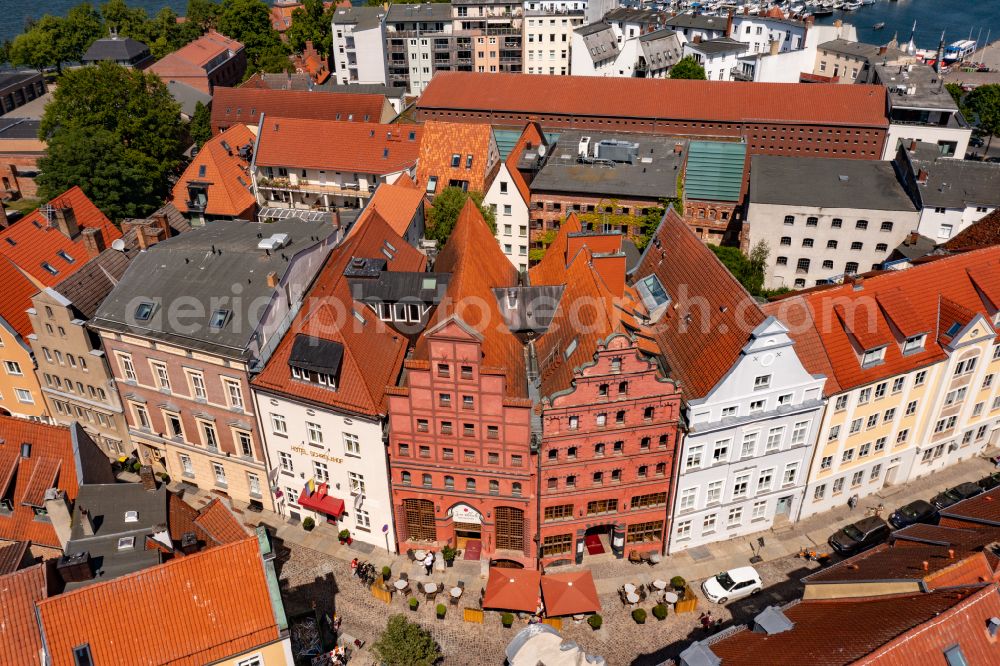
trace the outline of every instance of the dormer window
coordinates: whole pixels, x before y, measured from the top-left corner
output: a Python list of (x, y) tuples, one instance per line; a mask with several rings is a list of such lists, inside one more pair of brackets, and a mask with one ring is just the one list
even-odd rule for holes
[(117, 546), (118, 550), (128, 550), (134, 548), (135, 536), (119, 537)]
[(304, 382), (315, 384), (336, 390), (337, 386), (337, 377), (343, 354), (343, 346), (339, 343), (311, 337), (307, 335), (299, 334), (294, 340), (288, 361), (292, 378)]
[(452, 154), (451, 159), (451, 168), (458, 168), (461, 163), (461, 154)]
[(427, 192), (432, 193), (436, 192), (438, 181), (438, 176), (431, 176), (428, 181), (427, 186)]
[(903, 354), (908, 354), (917, 352), (923, 350), (926, 337), (925, 333), (919, 335), (913, 336), (906, 338), (903, 347)]
[(641, 279), (636, 285), (642, 299), (648, 310), (651, 311), (669, 302), (670, 298), (657, 276), (654, 274)]
[(135, 319), (138, 321), (148, 321), (150, 318), (154, 309), (154, 304), (149, 302), (142, 302), (136, 307), (135, 314)]
[(885, 346), (874, 349), (865, 351), (862, 360), (862, 367), (867, 368), (881, 363), (884, 361), (885, 351)]
[(124, 522), (129, 523), (134, 522), (138, 522), (138, 512), (133, 510), (125, 512)]
[(212, 330), (220, 330), (226, 323), (231, 313), (228, 309), (218, 309), (212, 312), (209, 325)]

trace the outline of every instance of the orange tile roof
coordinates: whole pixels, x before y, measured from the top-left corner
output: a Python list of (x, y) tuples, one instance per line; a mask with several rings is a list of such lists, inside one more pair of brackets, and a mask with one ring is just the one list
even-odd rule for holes
[[(918, 369), (943, 359), (946, 355), (941, 345), (948, 338), (946, 330), (956, 323), (964, 326), (976, 312), (988, 319), (1000, 306), (1000, 278), (1000, 246), (930, 260), (901, 271), (889, 271), (864, 277), (858, 290), (850, 283), (822, 288), (778, 300), (765, 307), (766, 311), (784, 321), (796, 342), (805, 339), (811, 353), (799, 354), (809, 373), (827, 375), (826, 395), (830, 395)], [(887, 345), (883, 363), (864, 368), (854, 341), (875, 345)], [(910, 332), (928, 332), (923, 351), (902, 354), (903, 339), (897, 338), (893, 328)], [(894, 306), (887, 309), (880, 305), (894, 301)], [(813, 342), (820, 341), (820, 350)]]
[(0, 577), (0, 614), (3, 618), (0, 622), (0, 664), (14, 666), (40, 663), (41, 637), (35, 614), (35, 604), (47, 597), (46, 565), (43, 563)]
[[(429, 121), (423, 125), (424, 133), (420, 148), (416, 182), (422, 191), (427, 191), (428, 180), (435, 175), (438, 180), (436, 192), (443, 190), (451, 180), (467, 181), (469, 191), (484, 192), (488, 158), (497, 151), (491, 151), (492, 129), (488, 124), (478, 124)], [(457, 168), (451, 165), (456, 154), (459, 162)], [(470, 155), (472, 164), (467, 166)]]
[[(54, 487), (63, 490), (71, 501), (75, 499), (79, 487), (70, 428), (48, 425), (12, 417), (0, 417), (0, 494), (6, 493), (12, 480), (14, 507), (10, 515), (0, 515), (0, 540), (29, 540), (38, 545), (57, 548), (61, 546), (51, 522), (36, 521), (33, 506), (42, 506), (44, 491)], [(31, 443), (29, 458), (21, 458), (21, 443)]]
[(316, 120), (338, 120), (358, 122), (380, 122), (388, 103), (383, 95), (373, 94), (312, 91), (300, 91), (251, 87), (230, 88), (217, 87), (214, 92), (211, 117), (212, 131), (218, 131), (219, 126), (229, 126), (235, 123), (251, 125), (257, 124), (262, 113), (269, 117), (296, 118)]
[(284, 32), (291, 26), (292, 20), (292, 14), (294, 10), (304, 6), (300, 3), (275, 3), (270, 10), (270, 16), (273, 29), (278, 32)]
[(232, 543), (246, 539), (249, 534), (247, 530), (229, 508), (218, 499), (215, 499), (198, 511), (198, 515), (193, 522), (202, 531), (217, 545)]
[(727, 122), (766, 122), (808, 124), (827, 124), (887, 128), (886, 91), (883, 86), (826, 84), (760, 83), (750, 86), (737, 82), (573, 76), (544, 76), (517, 74), (454, 72), (437, 72), (417, 103), (417, 109), (475, 110), (496, 113), (521, 113), (671, 120), (689, 120)]
[(427, 328), (417, 341), (413, 357), (419, 360), (428, 361), (427, 332), (454, 317), (482, 336), (483, 365), (503, 370), (506, 374), (506, 392), (509, 397), (527, 398), (526, 371), (522, 345), (505, 326), (493, 289), (518, 284), (518, 272), (503, 253), (475, 203), (469, 197), (459, 216), (451, 235), (435, 262), (434, 271), (452, 274), (446, 293), (446, 297), (433, 313)]
[[(343, 274), (352, 257), (383, 258), (382, 250), (386, 241), (397, 248), (388, 266), (389, 271), (419, 272), (425, 270), (426, 258), (396, 234), (376, 212), (355, 224), (355, 231), (331, 255), (307, 296), (304, 305), (262, 372), (253, 381), (254, 388), (291, 396), (369, 416), (384, 415), (386, 407), (385, 387), (396, 382), (407, 347), (406, 339), (379, 319), (371, 309), (353, 301), (348, 281)], [(316, 384), (294, 380), (291, 376), (288, 361), (295, 338), (299, 333), (342, 344), (343, 353), (337, 390), (332, 390)], [(352, 309), (366, 320), (361, 326), (352, 315)]]
[[(236, 124), (208, 141), (189, 165), (173, 188), (173, 203), (180, 212), (187, 212), (188, 184), (193, 182), (208, 183), (206, 215), (252, 219), (256, 206), (256, 200), (250, 188), (249, 161), (240, 157), (239, 148), (248, 144), (252, 147), (255, 141), (255, 136), (246, 125)], [(223, 141), (229, 146), (228, 150), (222, 145)]]
[(666, 363), (669, 376), (680, 381), (680, 388), (686, 400), (704, 397), (719, 383), (740, 356), (742, 348), (750, 339), (750, 333), (766, 319), (756, 302), (710, 250), (672, 208), (668, 207), (667, 211), (633, 275), (636, 281), (654, 273), (672, 300), (663, 315), (651, 328)]
[(27, 309), (32, 307), (31, 298), (39, 291), (38, 287), (30, 280), (6, 257), (0, 255), (0, 284), (4, 284), (4, 289), (0, 296), (0, 315), (22, 338), (26, 338), (33, 331)]
[(1000, 208), (980, 219), (946, 242), (943, 246), (946, 250), (954, 252), (975, 249), (1000, 244)]
[(244, 45), (240, 42), (215, 31), (211, 31), (177, 50), (170, 53), (150, 66), (148, 70), (165, 79), (180, 76), (202, 76), (206, 74), (205, 66), (215, 58), (229, 51), (235, 53), (243, 49)]
[(94, 663), (202, 665), (242, 653), (277, 639), (279, 635), (273, 612), (261, 556), (256, 538), (249, 538), (214, 548), (105, 582), (97, 583), (40, 602), (36, 605), (52, 666), (74, 666), (73, 647), (88, 643)]
[(27, 561), (34, 561), (29, 552), (30, 541), (15, 541), (0, 547), (0, 575), (5, 575), (18, 570), (22, 565), (26, 563), (26, 555), (28, 555)]
[(538, 123), (533, 122), (526, 125), (514, 147), (508, 155), (505, 164), (513, 182), (525, 204), (530, 204), (530, 188), (518, 168), (518, 163), (525, 150), (532, 147), (537, 147), (545, 142), (544, 135)]
[(355, 122), (282, 118), (267, 116), (260, 131), (255, 161), (258, 166), (308, 168), (381, 175), (393, 173), (412, 168), (417, 161), (422, 133), (421, 127)]
[(404, 237), (417, 210), (423, 205), (424, 197), (423, 193), (415, 187), (406, 174), (398, 180), (402, 181), (394, 184), (384, 183), (379, 185), (365, 210), (377, 212), (399, 237)]
[[(0, 254), (8, 258), (24, 272), (32, 277), (36, 283), (46, 286), (51, 286), (64, 279), (87, 263), (88, 258), (82, 234), (71, 239), (64, 235), (54, 224), (49, 222), (41, 210), (35, 210), (20, 221), (0, 232)], [(54, 208), (71, 207), (80, 229), (100, 228), (106, 248), (123, 235), (90, 200), (77, 185), (48, 202)], [(45, 261), (58, 272), (54, 275), (41, 266)], [(58, 253), (63, 252), (72, 258), (72, 263)]]

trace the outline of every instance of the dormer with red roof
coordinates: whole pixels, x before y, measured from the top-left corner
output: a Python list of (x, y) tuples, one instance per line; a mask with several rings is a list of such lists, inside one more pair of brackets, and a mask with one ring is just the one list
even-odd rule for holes
[(256, 136), (246, 125), (237, 124), (208, 140), (185, 170), (173, 189), (173, 204), (190, 220), (201, 223), (213, 219), (224, 218), (254, 219), (258, 203), (252, 190), (250, 168)]

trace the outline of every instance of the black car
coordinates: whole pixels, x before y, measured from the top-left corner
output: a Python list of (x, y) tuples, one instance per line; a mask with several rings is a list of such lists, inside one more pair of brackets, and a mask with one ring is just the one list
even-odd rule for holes
[(976, 496), (984, 491), (982, 487), (972, 482), (965, 482), (941, 493), (932, 498), (931, 503), (939, 509), (944, 509), (960, 501)]
[(891, 514), (888, 520), (891, 525), (896, 528), (901, 528), (918, 523), (937, 524), (939, 520), (938, 510), (931, 504), (923, 500), (917, 500), (901, 507)]
[(890, 533), (890, 527), (885, 521), (875, 515), (861, 520), (851, 525), (846, 526), (835, 533), (828, 539), (828, 543), (834, 550), (843, 555), (851, 555), (875, 546), (885, 540)]
[(985, 491), (991, 490), (996, 487), (1000, 486), (1000, 472), (994, 472), (978, 481), (977, 484), (979, 486)]

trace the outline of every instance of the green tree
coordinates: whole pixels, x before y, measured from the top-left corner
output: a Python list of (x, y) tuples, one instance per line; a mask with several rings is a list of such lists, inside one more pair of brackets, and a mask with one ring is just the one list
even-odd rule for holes
[(210, 29), (216, 27), (219, 15), (221, 11), (221, 6), (212, 0), (188, 0), (186, 16), (186, 23), (190, 24), (197, 27), (200, 34)]
[(961, 85), (954, 83), (946, 83), (945, 87), (964, 116), (968, 117), (970, 115), (967, 108), (964, 103), (965, 92)]
[(752, 249), (749, 257), (743, 254), (739, 249), (734, 247), (709, 245), (709, 247), (726, 267), (751, 295), (760, 296), (764, 295), (764, 271), (769, 250), (765, 241), (760, 241)]
[(108, 28), (116, 30), (119, 35), (137, 39), (144, 34), (144, 27), (149, 17), (143, 8), (130, 8), (124, 0), (108, 0), (101, 8), (101, 13)]
[(986, 151), (988, 153), (993, 135), (1000, 133), (1000, 84), (991, 84), (977, 87), (966, 96), (966, 107), (977, 117), (978, 127), (988, 135)]
[(467, 192), (457, 187), (447, 187), (435, 196), (432, 207), (427, 220), (427, 237), (438, 241), (440, 245), (444, 245), (451, 234), (467, 199), (471, 197), (480, 210), (487, 224), (494, 234), (496, 230), (496, 222), (495, 215), (491, 208), (482, 204), (483, 194), (479, 192)]
[(10, 62), (10, 51), (12, 43), (10, 40), (4, 40), (0, 45), (0, 64), (4, 64)]
[(16, 66), (25, 66), (40, 70), (50, 67), (61, 67), (61, 63), (66, 59), (66, 54), (62, 49), (64, 45), (63, 35), (63, 19), (49, 15), (45, 15), (37, 21), (32, 23), (25, 32), (15, 37), (10, 48), (10, 61)]
[(168, 176), (178, 168), (184, 144), (180, 110), (162, 81), (156, 76), (105, 62), (95, 66), (66, 71), (40, 123), (40, 136), (48, 142), (48, 155), (40, 163), (39, 185), (42, 196), (49, 198), (76, 184), (112, 219), (149, 213), (169, 191)]
[(371, 647), (381, 661), (389, 666), (432, 666), (440, 657), (440, 650), (430, 633), (415, 623), (411, 622), (401, 615), (394, 615), (389, 618), (386, 628), (378, 640)]
[(329, 56), (332, 46), (332, 32), (331, 27), (333, 15), (333, 8), (326, 9), (322, 0), (305, 0), (303, 7), (295, 9), (292, 13), (292, 24), (285, 32), (293, 52), (302, 52), (307, 42), (311, 40), (315, 49), (325, 56)]
[(678, 61), (670, 70), (669, 74), (671, 79), (691, 79), (706, 80), (705, 70), (693, 57), (687, 56)]
[[(223, 0), (218, 21), (218, 30), (224, 34), (245, 44), (248, 60), (248, 75), (258, 71), (282, 71), (289, 66), (287, 62), (288, 49), (272, 26), (269, 7), (261, 0)], [(281, 62), (283, 56), (285, 62)]]
[(194, 113), (188, 126), (188, 130), (191, 141), (195, 143), (199, 149), (212, 137), (210, 118), (210, 112), (209, 108), (199, 101), (196, 105)]

